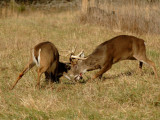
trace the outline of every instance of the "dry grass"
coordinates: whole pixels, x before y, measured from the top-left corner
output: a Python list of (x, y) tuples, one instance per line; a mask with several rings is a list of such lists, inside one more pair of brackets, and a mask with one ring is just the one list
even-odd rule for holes
[[(50, 41), (54, 43), (59, 50), (69, 50), (73, 46), (78, 45), (77, 53), (83, 49), (84, 49), (87, 56), (99, 44), (117, 35), (124, 34), (132, 34), (124, 31), (114, 32), (111, 30), (107, 30), (105, 26), (101, 26), (88, 23), (82, 24), (76, 21), (77, 16), (80, 12), (74, 11), (64, 11), (58, 12), (54, 11), (50, 13), (36, 11), (32, 13), (24, 15), (14, 15), (0, 19), (0, 119), (7, 120), (11, 119), (39, 120), (37, 119), (46, 120), (50, 119), (57, 120), (102, 120), (160, 120), (160, 80), (155, 78), (150, 67), (144, 65), (142, 77), (137, 71), (138, 65), (138, 61), (125, 61), (115, 64), (104, 76), (103, 81), (96, 80), (91, 83), (67, 84), (69, 83), (65, 78), (61, 78), (62, 84), (53, 84), (52, 89), (44, 80), (44, 76), (41, 80), (42, 89), (36, 91), (35, 86), (37, 76), (35, 68), (26, 74), (17, 85), (13, 91), (9, 90), (10, 85), (14, 82), (19, 73), (28, 61), (30, 48), (36, 44), (43, 41)], [(157, 70), (159, 76), (160, 70), (159, 63), (160, 65), (160, 35), (149, 34), (144, 34), (138, 37), (145, 39), (147, 46), (147, 56), (156, 63)], [(86, 74), (85, 80), (95, 73), (95, 71)], [(61, 56), (61, 60), (68, 60), (68, 58)], [(64, 53), (60, 51), (60, 54), (66, 54)]]
[(133, 2), (128, 4), (128, 1), (119, 2), (115, 2), (109, 3), (108, 1), (104, 1), (100, 3), (97, 9), (94, 8), (94, 11), (92, 8), (92, 12), (88, 12), (87, 14), (82, 14), (81, 17), (80, 21), (84, 23), (91, 23), (98, 24), (104, 26), (108, 29), (110, 30), (111, 29), (115, 31), (123, 31), (123, 32), (127, 31), (132, 33), (141, 34), (159, 34), (160, 32), (160, 23), (159, 21), (160, 17), (160, 13), (159, 15), (160, 10), (159, 8), (160, 4), (159, 2), (155, 4), (148, 4), (143, 1), (139, 1), (138, 3)]

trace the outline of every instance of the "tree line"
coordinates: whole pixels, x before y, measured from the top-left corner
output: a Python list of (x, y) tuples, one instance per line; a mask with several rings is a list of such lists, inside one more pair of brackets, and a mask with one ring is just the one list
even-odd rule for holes
[(29, 4), (40, 3), (49, 3), (54, 1), (57, 2), (55, 1), (60, 2), (71, 2), (76, 0), (0, 0), (0, 3), (8, 3), (14, 1), (17, 3), (25, 4)]

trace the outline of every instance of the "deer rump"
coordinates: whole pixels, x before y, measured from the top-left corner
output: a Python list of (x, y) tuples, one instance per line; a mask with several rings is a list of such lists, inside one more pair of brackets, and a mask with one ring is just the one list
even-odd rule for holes
[(40, 43), (33, 48), (32, 53), (33, 51), (32, 56), (33, 56), (31, 61), (33, 61), (30, 63), (35, 65), (35, 64), (39, 67), (38, 70), (40, 72), (39, 74), (45, 73), (46, 80), (51, 80), (53, 82), (59, 82), (58, 73), (59, 54), (57, 49), (54, 45), (53, 43), (49, 42), (43, 42), (41, 43)]
[(97, 47), (85, 60), (78, 61), (76, 65), (72, 65), (71, 71), (70, 72), (70, 76), (74, 76), (74, 79), (78, 78), (82, 78), (81, 76), (87, 71), (95, 70), (96, 69), (100, 69), (100, 71), (95, 74), (92, 78), (93, 79), (97, 78), (97, 77), (101, 78), (103, 74), (104, 73), (109, 70), (112, 66), (114, 64), (122, 60), (138, 60), (140, 64), (139, 63), (139, 68), (142, 69), (143, 62), (144, 63), (145, 63), (152, 67), (156, 77), (157, 79), (157, 74), (155, 66), (155, 64), (150, 60), (146, 57), (146, 48), (144, 42), (145, 41), (141, 39), (133, 36), (124, 35), (120, 35), (120, 36), (115, 37), (107, 41), (106, 41), (98, 46)]

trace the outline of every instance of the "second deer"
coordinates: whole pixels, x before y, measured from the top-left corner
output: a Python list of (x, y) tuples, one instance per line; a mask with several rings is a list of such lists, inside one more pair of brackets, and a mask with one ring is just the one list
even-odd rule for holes
[[(153, 62), (147, 58), (146, 53), (146, 48), (144, 42), (145, 41), (141, 39), (133, 36), (124, 35), (120, 35), (120, 36), (115, 37), (97, 46), (97, 47), (89, 56), (78, 61), (76, 63), (71, 61), (72, 65), (68, 75), (68, 78), (72, 79), (79, 80), (86, 71), (92, 71), (90, 70), (100, 69), (100, 71), (95, 74), (92, 78), (93, 79), (97, 78), (97, 77), (101, 78), (103, 74), (111, 68), (113, 64), (114, 64), (122, 60), (138, 60), (139, 62), (139, 68), (142, 69), (143, 62), (149, 65), (153, 70), (155, 74), (155, 77), (158, 78), (157, 72), (156, 69), (154, 62)], [(81, 57), (77, 56), (71, 56), (71, 60), (74, 59), (81, 59)]]

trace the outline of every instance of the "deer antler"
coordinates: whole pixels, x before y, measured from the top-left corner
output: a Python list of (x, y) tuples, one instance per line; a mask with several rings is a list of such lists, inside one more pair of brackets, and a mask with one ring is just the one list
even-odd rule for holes
[(84, 57), (84, 50), (83, 50), (76, 56), (81, 57), (85, 58)]
[(84, 51), (82, 50), (79, 54), (75, 56), (76, 55), (71, 55), (71, 59), (72, 58), (83, 60), (87, 59), (88, 58), (84, 58)]
[(76, 56), (72, 55), (71, 58), (79, 59), (82, 60), (86, 60), (88, 58), (83, 58)]
[(77, 44), (71, 51), (72, 55), (73, 53), (74, 55), (77, 48)]

